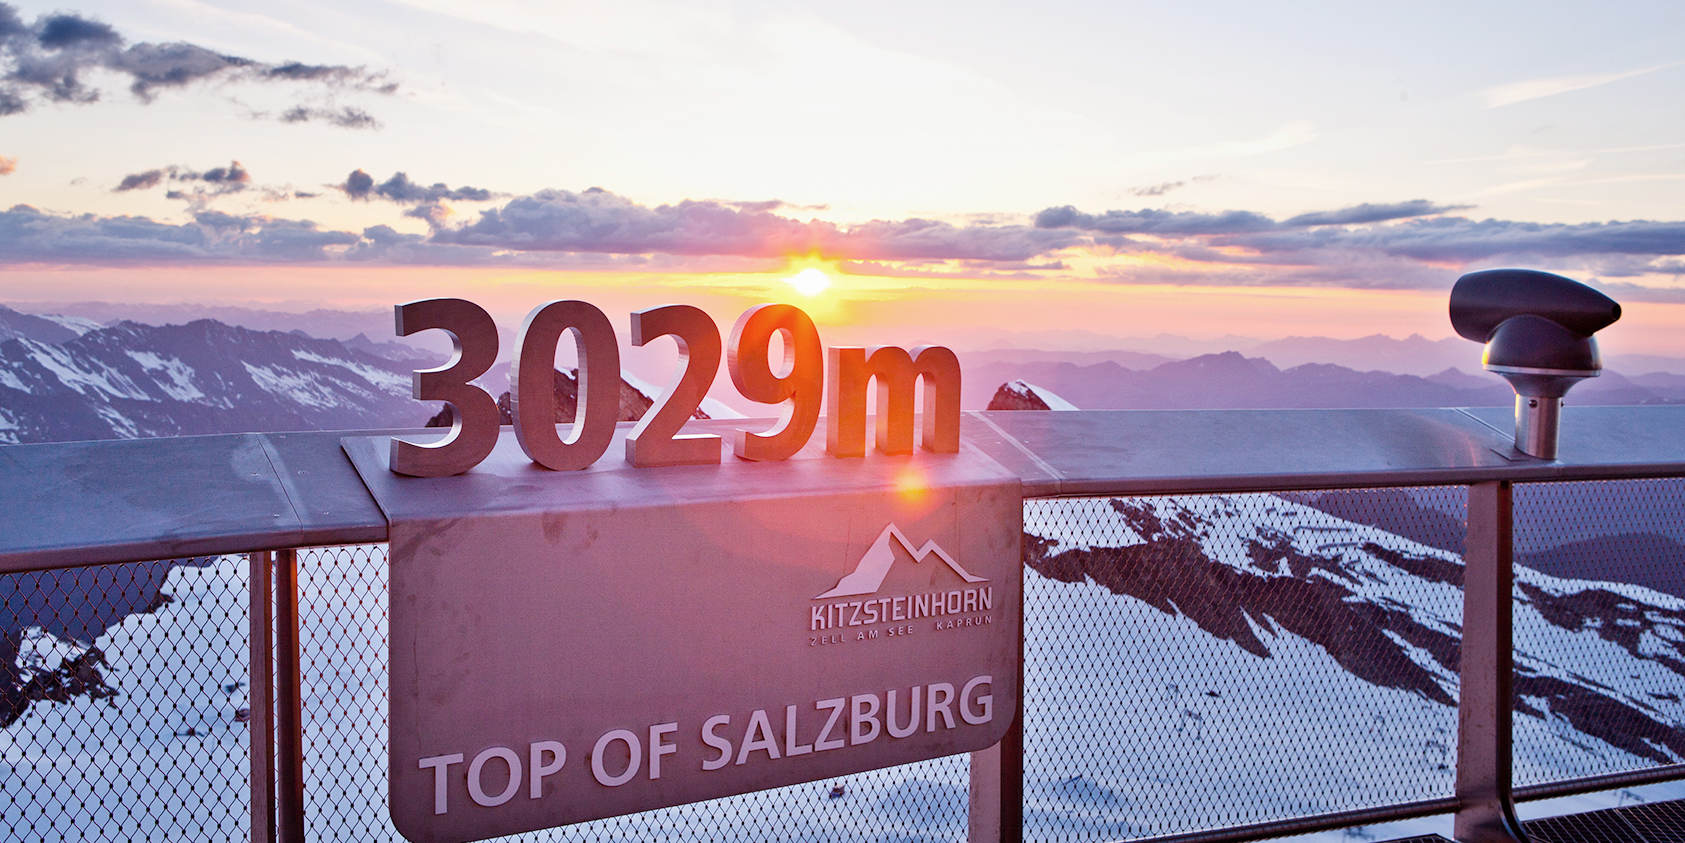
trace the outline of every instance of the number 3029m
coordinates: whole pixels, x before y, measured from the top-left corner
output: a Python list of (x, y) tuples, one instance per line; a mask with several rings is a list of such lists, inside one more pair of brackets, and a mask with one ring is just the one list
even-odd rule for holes
[[(833, 347), (823, 350), (817, 329), (805, 311), (788, 304), (763, 304), (744, 312), (734, 324), (725, 356), (730, 378), (743, 397), (761, 403), (784, 405), (779, 423), (767, 431), (732, 430), (726, 435), (737, 458), (761, 461), (786, 460), (805, 446), (817, 425), (823, 399), (827, 407), (826, 452), (837, 457), (864, 457), (869, 381), (877, 381), (876, 448), (884, 454), (911, 454), (914, 442), (916, 380), (924, 378), (921, 447), (932, 452), (955, 453), (959, 445), (960, 368), (956, 355), (946, 347)], [(618, 346), (612, 326), (600, 309), (583, 301), (563, 300), (537, 307), (525, 319), (512, 363), (510, 402), (516, 439), (531, 461), (554, 470), (584, 469), (596, 462), (612, 443), (619, 406), (620, 367)], [(459, 298), (419, 300), (395, 306), (396, 334), (406, 336), (433, 328), (451, 333), (456, 352), (445, 366), (413, 372), (413, 397), (452, 404), (455, 421), (451, 433), (438, 442), (391, 441), (390, 470), (410, 476), (444, 476), (467, 472), (490, 455), (498, 437), (500, 414), (494, 398), (470, 381), (484, 374), (497, 359), (498, 339), (494, 321), (483, 308)], [(721, 451), (718, 435), (678, 433), (705, 397), (721, 362), (722, 340), (714, 320), (697, 307), (671, 304), (630, 314), (630, 343), (637, 347), (669, 334), (675, 339), (683, 365), (679, 378), (660, 395), (625, 440), (625, 460), (636, 467), (718, 463)], [(577, 414), (565, 439), (555, 423), (554, 357), (563, 333), (572, 333), (579, 361)], [(783, 375), (771, 366), (771, 340), (782, 333)]]

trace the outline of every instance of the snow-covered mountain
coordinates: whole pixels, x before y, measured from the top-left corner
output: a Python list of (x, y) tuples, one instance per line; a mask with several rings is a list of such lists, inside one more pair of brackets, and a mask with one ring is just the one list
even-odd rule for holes
[[(360, 334), (348, 340), (321, 339), (296, 331), (259, 331), (203, 319), (180, 325), (153, 326), (127, 321), (104, 327), (85, 319), (24, 314), (0, 307), (0, 444), (256, 431), (374, 428), (450, 424), (449, 405), (418, 402), (409, 397), (412, 371), (438, 364), (435, 356), (391, 342), (376, 342)], [(630, 376), (622, 376), (620, 420), (639, 420), (660, 391)], [(573, 418), (577, 387), (572, 370), (556, 372), (559, 420)], [(721, 402), (706, 398), (695, 418), (741, 417)], [(505, 424), (510, 423), (507, 391), (499, 398)]]
[(1049, 410), (1064, 411), (1078, 409), (1068, 401), (1047, 389), (1020, 379), (1001, 384), (985, 409), (990, 410)]
[(99, 323), (84, 318), (53, 315), (36, 315), (23, 313), (0, 306), (0, 340), (20, 338), (55, 344), (63, 342), (99, 327)]
[(407, 426), (427, 417), (425, 406), (409, 397), (411, 366), (331, 340), (317, 339), (295, 332), (255, 331), (200, 319), (183, 325), (150, 326), (129, 321), (76, 333), (67, 328), (55, 343), (39, 331), (0, 341), (0, 443), (34, 442), (232, 432)]

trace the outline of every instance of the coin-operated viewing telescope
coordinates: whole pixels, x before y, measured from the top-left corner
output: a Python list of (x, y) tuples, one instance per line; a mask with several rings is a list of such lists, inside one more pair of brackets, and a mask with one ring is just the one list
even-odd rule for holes
[(1579, 380), (1600, 375), (1601, 361), (1593, 334), (1618, 320), (1621, 310), (1618, 303), (1584, 284), (1548, 272), (1520, 269), (1492, 269), (1465, 274), (1456, 283), (1450, 296), (1450, 318), (1455, 331), (1462, 337), (1485, 344), (1483, 367), (1504, 377), (1516, 391), (1516, 449), (1542, 459), (1556, 459), (1562, 397)]

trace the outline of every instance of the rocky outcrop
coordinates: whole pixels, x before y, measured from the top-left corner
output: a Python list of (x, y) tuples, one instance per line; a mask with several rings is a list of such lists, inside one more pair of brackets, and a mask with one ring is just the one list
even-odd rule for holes
[(100, 699), (116, 696), (118, 692), (106, 682), (101, 670), (106, 664), (105, 653), (97, 647), (82, 647), (53, 637), (37, 629), (0, 633), (0, 729), (12, 724), (35, 702), (47, 701), (63, 703), (77, 697)]
[[(570, 423), (576, 418), (578, 400), (578, 384), (575, 370), (554, 370), (554, 392), (556, 399), (555, 424)], [(652, 398), (623, 380), (620, 385), (617, 421), (639, 421), (653, 404)], [(497, 399), (501, 425), (513, 425), (512, 405), (510, 391), (505, 391)], [(453, 408), (448, 404), (426, 422), (426, 427), (450, 427), (454, 422)], [(698, 408), (691, 418), (702, 419), (711, 418), (708, 414)]]
[(1046, 389), (1022, 380), (1015, 380), (1003, 384), (999, 387), (985, 409), (990, 410), (1071, 410), (1076, 408), (1068, 402)]

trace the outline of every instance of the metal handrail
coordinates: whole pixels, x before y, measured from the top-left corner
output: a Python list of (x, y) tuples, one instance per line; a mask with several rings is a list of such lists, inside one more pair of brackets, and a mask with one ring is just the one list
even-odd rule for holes
[[(961, 423), (966, 442), (1020, 476), (1025, 497), (1241, 492), (1540, 481), (1652, 478), (1685, 475), (1685, 404), (1641, 407), (1576, 407), (1564, 424), (1559, 460), (1537, 460), (1514, 451), (1505, 409), (968, 412)], [(386, 541), (386, 521), (339, 446), (345, 436), (426, 435), (427, 429), (243, 434), (0, 446), (0, 573), (106, 563)], [(711, 420), (686, 426), (701, 433), (742, 425), (742, 420)], [(816, 444), (797, 458), (822, 456)]]

